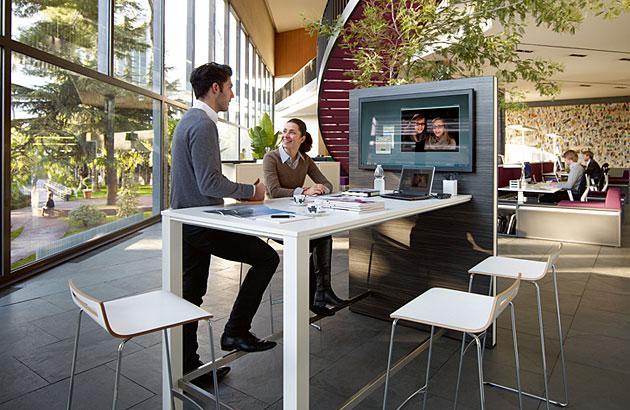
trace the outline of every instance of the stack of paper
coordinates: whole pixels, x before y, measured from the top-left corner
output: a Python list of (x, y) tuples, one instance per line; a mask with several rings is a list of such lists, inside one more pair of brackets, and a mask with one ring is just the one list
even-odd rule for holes
[(321, 198), (323, 207), (334, 209), (346, 210), (358, 212), (367, 212), (383, 210), (384, 208), (384, 202), (367, 199), (346, 195), (341, 195), (339, 196), (327, 196)]

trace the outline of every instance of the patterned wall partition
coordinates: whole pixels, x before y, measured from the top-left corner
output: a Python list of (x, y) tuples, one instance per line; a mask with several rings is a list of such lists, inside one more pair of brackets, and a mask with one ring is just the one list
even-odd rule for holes
[[(561, 152), (570, 149), (581, 151), (589, 149), (594, 153), (596, 159), (600, 164), (607, 162), (613, 167), (630, 168), (630, 102), (617, 103), (565, 105), (530, 107), (522, 111), (506, 112), (506, 126), (519, 124), (533, 129), (527, 137), (528, 145), (532, 143), (548, 152), (552, 152), (552, 138), (545, 136), (551, 133), (558, 134), (558, 142)], [(519, 137), (514, 133), (506, 132), (506, 144), (514, 143), (518, 144)]]

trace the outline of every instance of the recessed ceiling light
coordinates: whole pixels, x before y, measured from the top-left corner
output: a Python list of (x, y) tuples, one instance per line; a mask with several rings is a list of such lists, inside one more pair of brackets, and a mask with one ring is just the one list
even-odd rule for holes
[(517, 49), (516, 52), (521, 53), (533, 53), (533, 50), (521, 49)]
[(624, 57), (625, 58), (621, 58), (618, 60), (623, 61), (629, 61), (630, 63), (630, 58)]
[(616, 86), (614, 88), (621, 89), (625, 89), (628, 87), (624, 86)]
[(572, 53), (568, 55), (572, 57), (577, 57), (582, 58), (588, 56), (584, 54)]
[(578, 86), (583, 87), (591, 87), (591, 85), (589, 84), (581, 84)]

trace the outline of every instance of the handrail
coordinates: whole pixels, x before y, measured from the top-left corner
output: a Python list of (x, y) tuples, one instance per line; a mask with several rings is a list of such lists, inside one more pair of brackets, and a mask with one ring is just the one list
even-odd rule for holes
[(316, 58), (314, 58), (306, 63), (298, 72), (293, 75), (289, 81), (274, 93), (274, 100), (276, 104), (282, 101), (317, 78), (316, 63)]

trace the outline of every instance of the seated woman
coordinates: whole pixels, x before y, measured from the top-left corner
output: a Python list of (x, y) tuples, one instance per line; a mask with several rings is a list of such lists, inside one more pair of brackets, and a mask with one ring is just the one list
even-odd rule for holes
[(432, 120), (432, 129), (433, 135), (429, 138), (424, 147), (426, 151), (444, 151), (457, 150), (457, 143), (455, 139), (449, 135), (447, 126), (444, 120), (439, 117), (437, 117)]
[[(311, 135), (307, 132), (305, 123), (299, 119), (290, 119), (285, 125), (282, 137), (282, 142), (279, 148), (265, 154), (263, 161), (264, 177), (264, 182), (267, 187), (267, 193), (270, 198), (290, 197), (296, 194), (311, 196), (330, 193), (332, 189), (332, 185), (321, 172), (314, 162), (306, 153), (311, 149), (313, 141)], [(334, 311), (328, 308), (328, 304), (334, 307), (344, 306), (347, 302), (336, 295), (332, 289), (331, 280), (332, 236), (311, 240), (310, 245), (311, 256), (310, 261), (310, 308), (314, 313), (329, 316), (333, 315)], [(304, 187), (304, 182), (307, 175), (316, 183), (310, 187)]]

